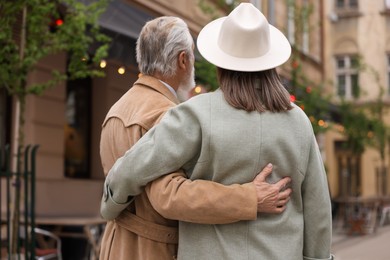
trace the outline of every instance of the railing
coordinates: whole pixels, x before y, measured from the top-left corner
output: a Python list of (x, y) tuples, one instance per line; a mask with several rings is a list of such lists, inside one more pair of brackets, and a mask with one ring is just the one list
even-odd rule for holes
[(385, 213), (383, 209), (386, 205), (390, 205), (390, 197), (377, 196), (375, 197), (348, 197), (338, 198), (334, 200), (338, 207), (334, 223), (336, 230), (340, 231), (341, 230), (346, 231), (348, 235), (357, 234), (363, 235), (366, 234), (375, 233), (377, 228), (380, 226), (380, 223), (385, 221), (380, 221)]
[(25, 259), (35, 259), (36, 238), (35, 233), (35, 183), (36, 153), (39, 145), (29, 145), (24, 148), (19, 148), (17, 154), (17, 164), (16, 171), (12, 171), (11, 164), (11, 152), (9, 146), (0, 149), (0, 207), (1, 211), (0, 218), (1, 230), (0, 234), (1, 250), (1, 259), (20, 259), (22, 256)]

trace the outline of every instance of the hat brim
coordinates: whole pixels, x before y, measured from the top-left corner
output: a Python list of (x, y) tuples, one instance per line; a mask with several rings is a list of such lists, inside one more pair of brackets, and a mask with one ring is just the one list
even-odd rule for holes
[(218, 67), (230, 70), (239, 71), (245, 71), (250, 72), (267, 70), (278, 66), (286, 62), (289, 58), (291, 54), (291, 45), (283, 33), (273, 26), (269, 24), (270, 30), (270, 48), (268, 52), (259, 57), (253, 58), (241, 58), (229, 55), (220, 49), (218, 45), (218, 38), (222, 24), (226, 17), (222, 17), (211, 22), (204, 27), (199, 34), (197, 40), (197, 47), (201, 55), (208, 61)]

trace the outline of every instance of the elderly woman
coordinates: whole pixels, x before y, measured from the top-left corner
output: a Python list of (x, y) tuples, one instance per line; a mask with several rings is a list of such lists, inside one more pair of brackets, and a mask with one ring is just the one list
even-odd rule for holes
[(102, 203), (102, 214), (110, 210), (109, 202), (126, 201), (127, 197), (137, 195), (148, 182), (182, 167), (190, 179), (206, 179), (225, 184), (244, 183), (253, 179), (257, 172), (269, 162), (275, 166), (270, 183), (287, 175), (292, 177), (292, 189), (291, 200), (283, 214), (275, 215), (260, 213), (256, 221), (244, 221), (222, 225), (209, 225), (180, 222), (178, 259), (333, 259), (330, 253), (331, 239), (331, 207), (325, 170), (310, 122), (302, 110), (289, 101), (289, 94), (282, 85), (275, 68), (287, 61), (291, 53), (291, 48), (287, 40), (279, 30), (269, 24), (263, 14), (250, 3), (242, 3), (226, 17), (220, 18), (206, 25), (200, 33), (197, 43), (202, 56), (217, 67), (220, 89), (214, 92), (200, 95), (168, 111), (158, 126), (150, 130), (137, 144), (115, 163), (105, 182), (106, 195)]

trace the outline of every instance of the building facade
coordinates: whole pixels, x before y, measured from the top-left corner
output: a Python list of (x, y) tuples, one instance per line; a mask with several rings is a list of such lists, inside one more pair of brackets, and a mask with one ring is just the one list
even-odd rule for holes
[[(135, 59), (135, 43), (139, 32), (146, 21), (161, 15), (172, 15), (182, 17), (188, 24), (194, 39), (205, 23), (225, 13), (230, 9), (219, 8), (215, 11), (219, 1), (177, 0), (173, 1), (165, 0), (146, 1), (142, 0), (114, 0), (100, 19), (101, 28), (113, 38), (108, 59), (99, 64), (106, 75), (105, 77), (64, 82), (53, 88), (48, 90), (41, 96), (29, 96), (27, 100), (25, 131), (25, 144), (40, 144), (37, 156), (37, 214), (48, 215), (98, 215), (102, 186), (104, 178), (99, 155), (99, 146), (101, 125), (108, 110), (120, 96), (129, 89), (138, 76), (138, 71)], [(388, 105), (390, 100), (390, 3), (385, 0), (331, 0), (327, 1), (291, 0), (251, 0), (265, 14), (270, 23), (283, 31), (294, 47), (293, 55), (289, 62), (280, 68), (280, 72), (287, 85), (291, 85), (292, 71), (298, 60), (306, 79), (314, 85), (323, 84), (325, 93), (332, 94), (332, 102), (337, 103), (341, 99), (353, 100), (358, 105), (375, 100), (381, 92), (379, 86), (383, 87), (384, 94), (383, 98), (384, 104)], [(389, 146), (387, 145), (384, 163), (377, 149), (369, 148), (360, 156), (356, 156), (341, 146), (346, 137), (336, 130), (330, 130), (323, 134), (318, 135), (318, 141), (327, 170), (331, 196), (335, 198), (343, 196), (374, 196), (390, 194), (390, 178), (387, 172), (381, 173), (377, 170), (383, 163), (389, 168)], [(0, 146), (16, 138), (15, 129), (17, 114), (13, 100), (1, 88), (0, 93)], [(65, 72), (67, 66), (65, 52), (53, 56), (47, 57), (38, 64), (36, 70), (29, 75), (28, 82), (40, 82), (50, 77), (50, 69), (55, 68)], [(365, 71), (357, 71), (353, 64), (357, 56), (378, 73), (380, 85), (374, 82), (372, 73)], [(384, 115), (383, 120), (390, 125), (390, 115)]]
[[(102, 30), (113, 39), (111, 44), (108, 58), (101, 61), (100, 66), (105, 73), (105, 78), (92, 78), (63, 82), (52, 88), (47, 90), (40, 96), (29, 95), (26, 101), (25, 144), (39, 144), (36, 163), (36, 208), (37, 216), (99, 216), (99, 210), (104, 178), (100, 160), (99, 148), (101, 125), (108, 110), (132, 85), (136, 80), (139, 74), (135, 58), (135, 46), (138, 35), (145, 22), (159, 16), (166, 15), (172, 15), (182, 17), (188, 24), (194, 39), (200, 30), (212, 18), (199, 5), (197, 0), (176, 0), (174, 4), (170, 1), (116, 0), (110, 2), (106, 12), (102, 14), (99, 22)], [(1, 88), (0, 93), (0, 143), (1, 147), (17, 139), (16, 126), (19, 112), (14, 100)], [(62, 72), (66, 71), (67, 63), (66, 53), (61, 53), (43, 58), (28, 77), (28, 84), (46, 81), (51, 78), (51, 70), (54, 68)], [(216, 3), (205, 1), (212, 8)]]
[[(337, 107), (344, 101), (350, 102), (353, 106), (361, 108), (372, 105), (380, 101), (383, 106), (383, 112), (379, 119), (389, 127), (390, 119), (389, 109), (390, 101), (390, 0), (338, 0), (322, 1), (300, 0), (294, 1), (286, 0), (266, 1), (255, 1), (267, 17), (270, 23), (283, 30), (293, 47), (293, 54), (288, 64), (282, 67), (281, 72), (288, 85), (293, 88), (294, 68), (300, 66), (299, 70), (310, 88), (316, 86), (324, 96), (330, 97), (330, 105), (326, 119), (318, 118), (311, 122), (326, 127), (326, 131), (317, 135), (317, 140), (320, 147), (327, 172), (330, 192), (333, 199), (348, 197), (356, 197), (365, 198), (390, 196), (390, 177), (388, 172), (390, 160), (390, 143), (388, 137), (384, 142), (383, 157), (377, 146), (366, 145), (363, 153), (358, 155), (349, 148), (345, 148), (346, 138), (343, 131), (344, 127)], [(295, 101), (300, 106), (300, 99)], [(365, 114), (370, 115), (368, 108)], [(376, 134), (369, 131), (368, 135)]]
[[(324, 55), (325, 64), (324, 77), (326, 81), (326, 91), (332, 95), (332, 99), (335, 104), (339, 103), (343, 100), (347, 100), (357, 107), (364, 107), (379, 101), (383, 103), (384, 108), (381, 119), (388, 127), (390, 122), (389, 106), (390, 96), (389, 88), (390, 48), (390, 2), (385, 0), (333, 0), (324, 2), (324, 28), (325, 32)], [(389, 143), (387, 137), (385, 141), (384, 159), (380, 155), (380, 151), (374, 147), (367, 146), (364, 153), (360, 155), (355, 154), (344, 146), (345, 138), (342, 134), (343, 125), (340, 131), (330, 131), (326, 134), (325, 141), (326, 151), (325, 155), (329, 181), (333, 197), (370, 197), (390, 195), (390, 180), (388, 172), (389, 164)]]

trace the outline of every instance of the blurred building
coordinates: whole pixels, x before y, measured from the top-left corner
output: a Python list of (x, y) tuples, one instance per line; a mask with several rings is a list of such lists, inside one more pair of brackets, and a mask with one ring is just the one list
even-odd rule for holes
[[(324, 2), (324, 66), (324, 78), (327, 82), (327, 92), (332, 94), (334, 103), (338, 104), (343, 99), (350, 101), (357, 106), (366, 106), (377, 102), (378, 98), (383, 102), (384, 108), (382, 119), (389, 127), (390, 119), (389, 108), (390, 92), (390, 2), (385, 0), (333, 0)], [(324, 142), (326, 149), (325, 155), (329, 181), (333, 197), (342, 197), (355, 196), (368, 197), (390, 195), (389, 156), (389, 138), (385, 139), (384, 161), (382, 161), (378, 149), (368, 147), (362, 155), (355, 155), (351, 149), (346, 149), (344, 145), (345, 138), (334, 131), (329, 131), (326, 135)]]

